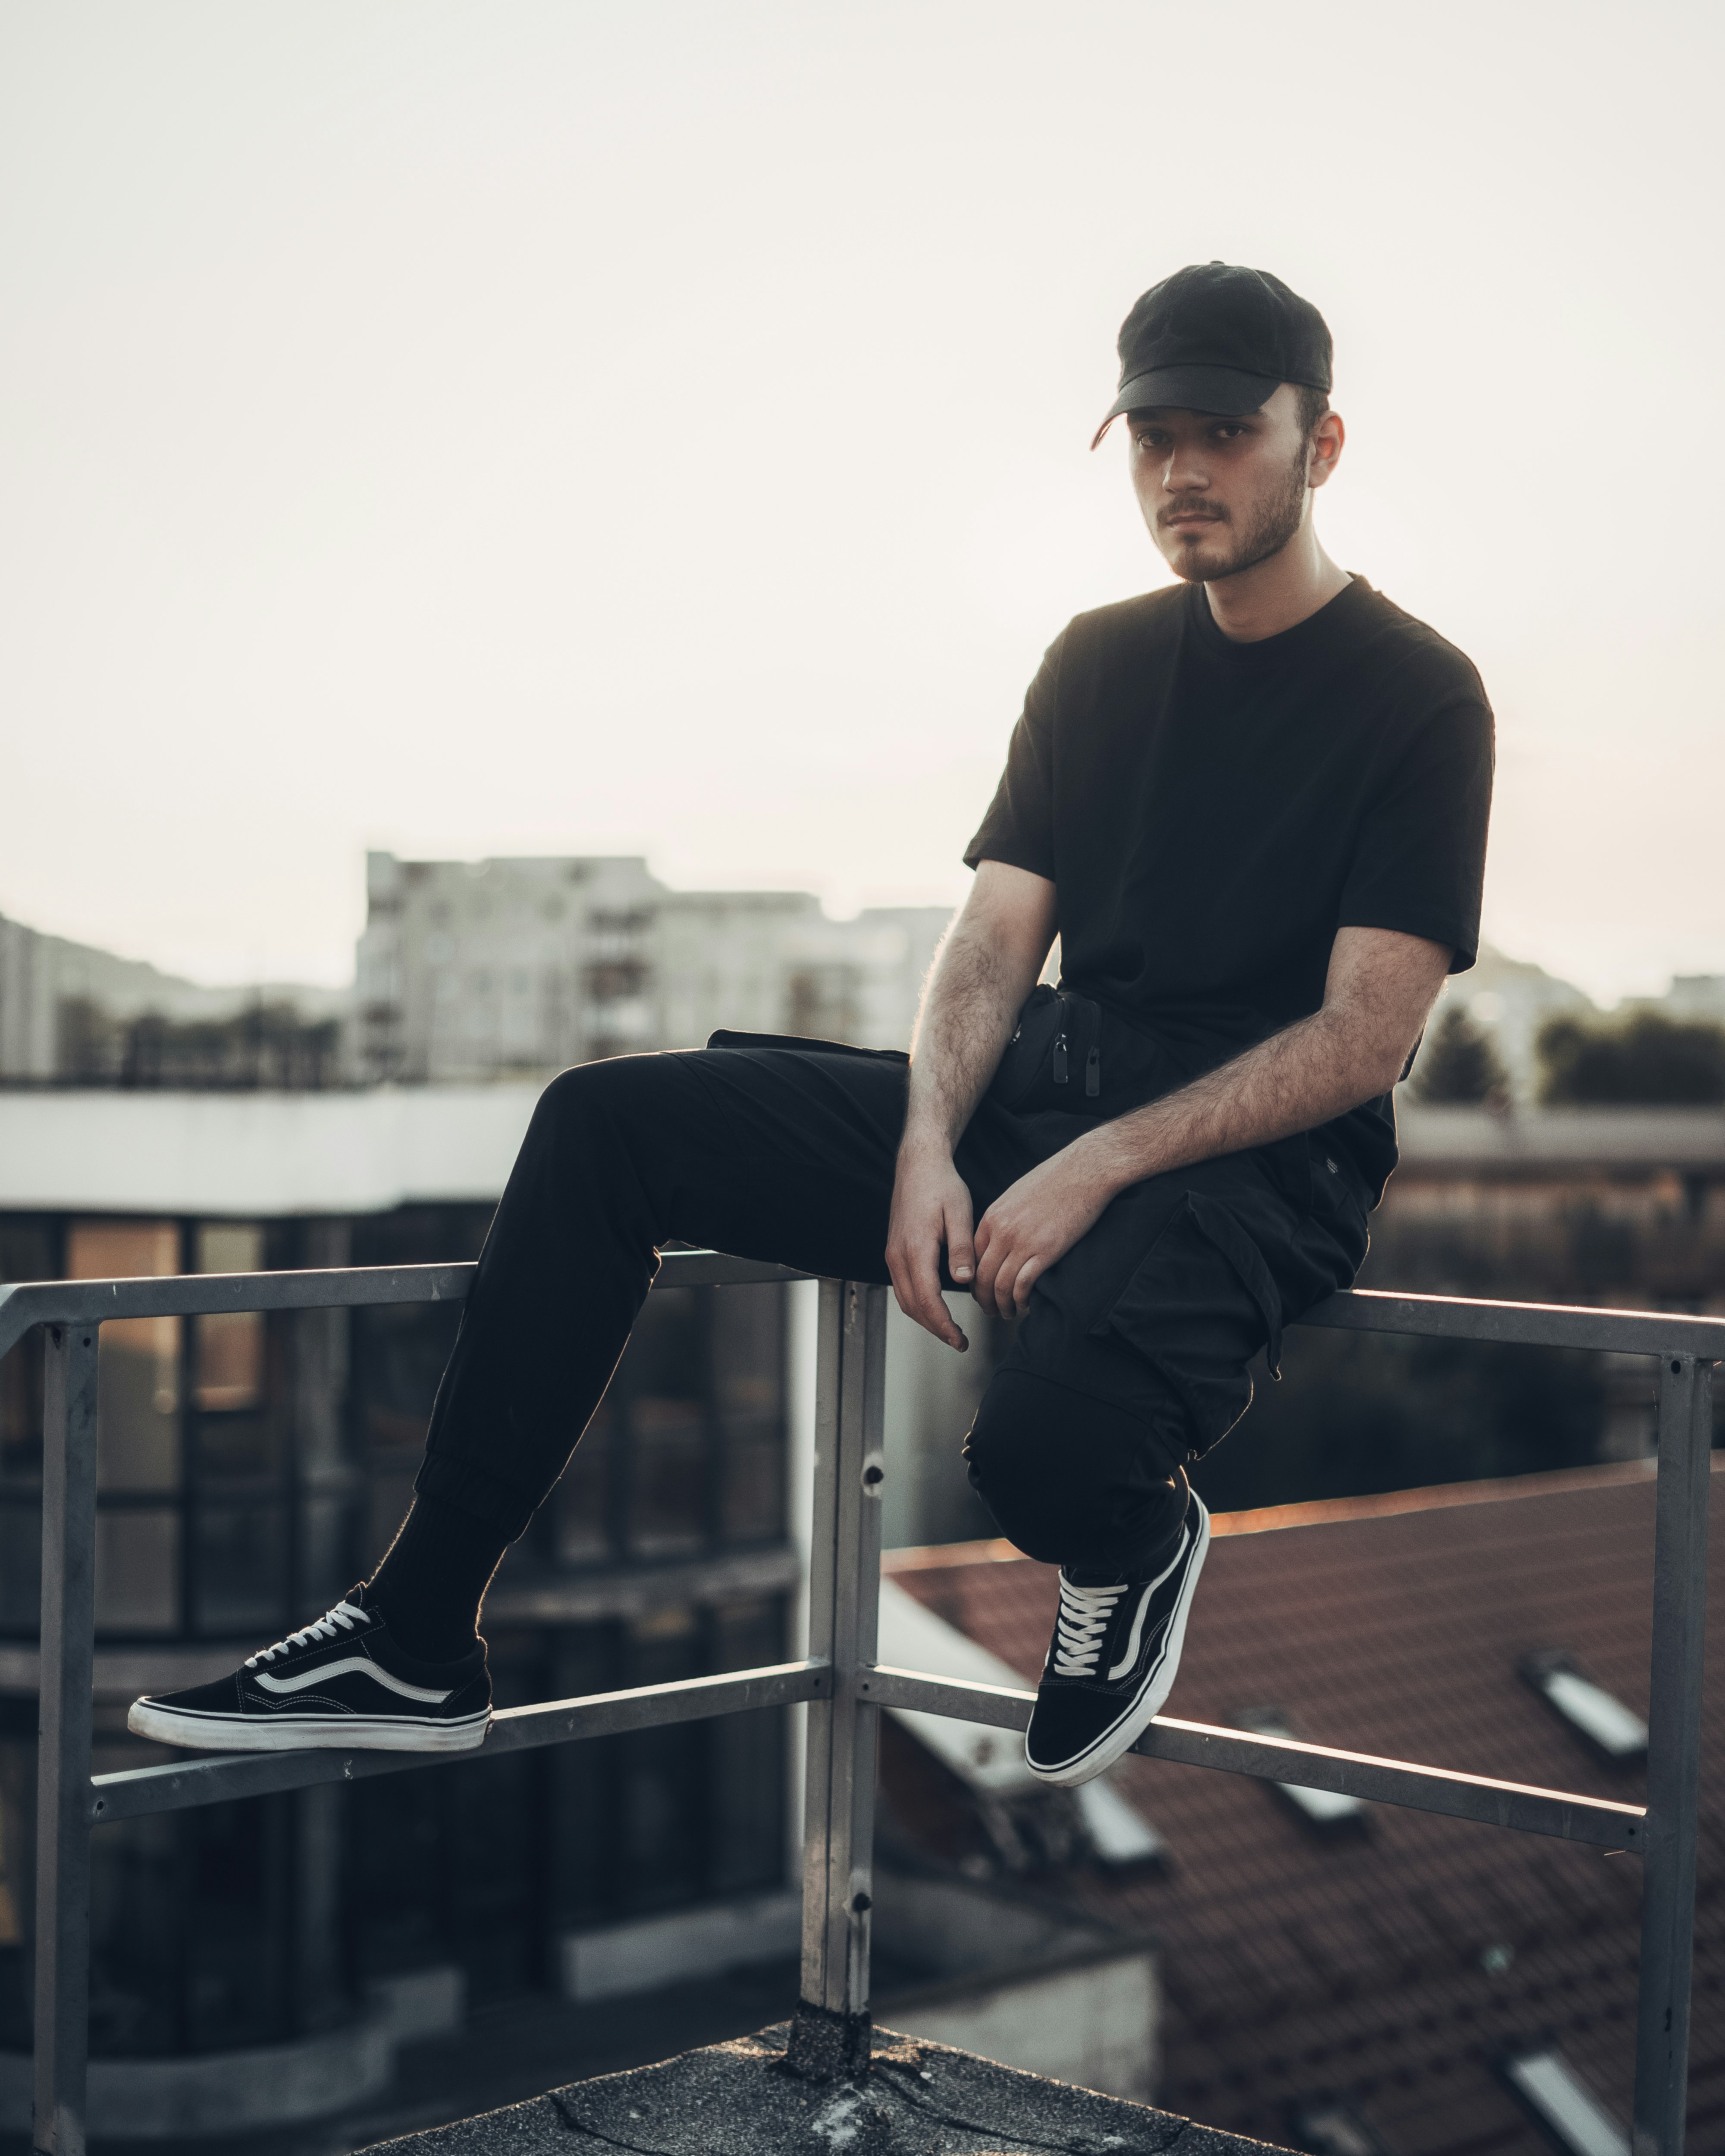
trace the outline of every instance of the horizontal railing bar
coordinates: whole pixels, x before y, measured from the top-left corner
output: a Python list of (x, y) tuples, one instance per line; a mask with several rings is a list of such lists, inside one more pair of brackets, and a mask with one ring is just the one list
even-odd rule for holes
[[(1645, 1810), (1640, 1807), (1158, 1716), (1133, 1749), (1143, 1755), (1602, 1846), (1639, 1853), (1645, 1845)], [(1020, 1732), (1029, 1724), (1034, 1694), (884, 1666), (860, 1674), (859, 1693), (880, 1706), (928, 1712)]]
[[(224, 1313), (238, 1311), (324, 1308), (465, 1300), (475, 1266), (465, 1264), (157, 1276), (113, 1281), (19, 1283), (0, 1286), (0, 1356), (36, 1324), (80, 1324), (127, 1318)], [(788, 1267), (706, 1250), (664, 1252), (654, 1284), (660, 1288), (792, 1281), (810, 1277)]]
[(453, 1765), (531, 1748), (805, 1701), (827, 1695), (831, 1683), (830, 1665), (819, 1661), (801, 1661), (501, 1711), (495, 1714), (483, 1748), (465, 1753), (411, 1753), (330, 1749), (193, 1755), (163, 1765), (91, 1777), (89, 1819), (93, 1825), (333, 1782), (347, 1782), (421, 1768)]
[[(0, 1355), (34, 1325), (274, 1309), (336, 1307), (465, 1299), (475, 1269), (471, 1264), (164, 1276), (112, 1281), (18, 1283), (0, 1286)], [(1725, 1318), (1659, 1312), (1630, 1311), (1353, 1290), (1336, 1293), (1297, 1322), (1327, 1328), (1647, 1354), (1685, 1353), (1706, 1361), (1725, 1361)], [(654, 1286), (662, 1288), (794, 1281), (811, 1277), (790, 1267), (703, 1250), (663, 1253)]]
[(1685, 1353), (1702, 1361), (1725, 1361), (1725, 1319), (1676, 1313), (1404, 1294), (1373, 1290), (1338, 1291), (1300, 1318), (1301, 1325), (1373, 1332), (1655, 1355)]

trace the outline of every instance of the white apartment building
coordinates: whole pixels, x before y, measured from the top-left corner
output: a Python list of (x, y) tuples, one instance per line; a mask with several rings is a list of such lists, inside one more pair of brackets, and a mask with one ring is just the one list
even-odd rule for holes
[(363, 1081), (463, 1082), (551, 1071), (573, 1063), (638, 1050), (701, 1046), (716, 1028), (837, 1039), (873, 1048), (907, 1046), (921, 986), (950, 914), (945, 907), (870, 908), (848, 922), (829, 920), (814, 896), (798, 892), (674, 892), (634, 857), (500, 859), (477, 862), (410, 861), (375, 852), (367, 856), (368, 920), (357, 948), (354, 1075)]

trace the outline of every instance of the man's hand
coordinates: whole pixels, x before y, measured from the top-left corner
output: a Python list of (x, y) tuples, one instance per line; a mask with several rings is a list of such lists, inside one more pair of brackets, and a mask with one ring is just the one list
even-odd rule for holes
[(978, 1224), (973, 1242), (978, 1261), (974, 1293), (978, 1303), (1007, 1318), (1024, 1313), (1034, 1284), (1090, 1230), (1116, 1194), (1117, 1187), (1093, 1168), (1093, 1154), (1081, 1139), (1025, 1174), (993, 1200)]
[(913, 1320), (959, 1353), (968, 1349), (968, 1338), (952, 1318), (941, 1291), (940, 1259), (944, 1248), (953, 1279), (968, 1285), (975, 1270), (970, 1194), (948, 1152), (935, 1143), (901, 1150), (897, 1164), (886, 1249), (889, 1272), (900, 1306)]
[(901, 1309), (946, 1344), (963, 1353), (968, 1344), (940, 1294), (940, 1256), (943, 1247), (954, 1282), (968, 1287), (975, 1270), (972, 1199), (953, 1163), (953, 1152), (1010, 1039), (1016, 1014), (1030, 992), (1052, 942), (1056, 916), (1054, 884), (1014, 865), (983, 860), (970, 897), (944, 940), (926, 991), (911, 1053), (904, 1129), (897, 1162), (886, 1254), (890, 1274)]

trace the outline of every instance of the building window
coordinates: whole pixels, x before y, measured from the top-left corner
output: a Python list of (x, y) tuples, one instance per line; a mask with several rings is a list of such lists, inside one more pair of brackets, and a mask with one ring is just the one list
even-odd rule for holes
[[(325, 1608), (357, 1576), (361, 1486), (344, 1439), (347, 1312), (311, 1311), (106, 1321), (100, 1333), (95, 1613), (99, 1639), (249, 1638), (254, 1645)], [(280, 1265), (347, 1262), (347, 1232), (331, 1224), (81, 1219), (65, 1224), (63, 1256), (32, 1269), (41, 1277), (116, 1278), (268, 1270)], [(39, 1440), (26, 1445), (21, 1423), (41, 1417), (39, 1353), (12, 1358), (0, 1397), (0, 1630), (28, 1637), (37, 1630), (40, 1530)], [(9, 1263), (10, 1230), (0, 1251)]]
[[(535, 1568), (596, 1568), (627, 1563), (656, 1564), (783, 1543), (785, 1536), (785, 1291), (770, 1286), (660, 1290), (648, 1296), (611, 1383), (553, 1493), (506, 1561), (511, 1580)], [(380, 1556), (408, 1504), (439, 1383), (454, 1344), (459, 1310), (444, 1304), (364, 1308), (353, 1312), (353, 1416), (369, 1460), (372, 1496), (371, 1554)], [(476, 1256), (490, 1219), (487, 1207), (414, 1208), (355, 1224), (353, 1262), (383, 1265)]]
[[(264, 1382), (264, 1314), (260, 1312), (237, 1312), (202, 1316), (194, 1320), (193, 1401), (198, 1409), (208, 1414), (254, 1409), (263, 1403)], [(256, 1224), (203, 1224), (197, 1229), (194, 1270), (204, 1274), (255, 1272), (264, 1268), (264, 1229)]]
[(1503, 2071), (1508, 2082), (1557, 2142), (1571, 2156), (1631, 2156), (1628, 2137), (1558, 2050), (1552, 2049), (1514, 2056), (1504, 2062)]
[[(99, 1634), (170, 1634), (179, 1628), (182, 1520), (181, 1508), (184, 1428), (181, 1363), (183, 1323), (176, 1317), (115, 1320), (102, 1326), (100, 1337), (97, 1476), (99, 1502), (95, 1548), (95, 1620)], [(181, 1271), (179, 1225), (162, 1221), (79, 1222), (67, 1231), (67, 1273), (73, 1280), (158, 1276)]]

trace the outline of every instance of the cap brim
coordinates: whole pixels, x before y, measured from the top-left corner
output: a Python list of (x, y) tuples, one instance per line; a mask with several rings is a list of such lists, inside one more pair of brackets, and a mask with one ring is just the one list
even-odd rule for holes
[(1156, 369), (1126, 382), (1093, 439), (1092, 449), (1098, 445), (1115, 418), (1133, 410), (1162, 407), (1193, 410), (1219, 416), (1238, 417), (1260, 409), (1280, 385), (1279, 380), (1219, 367), (1190, 365)]

